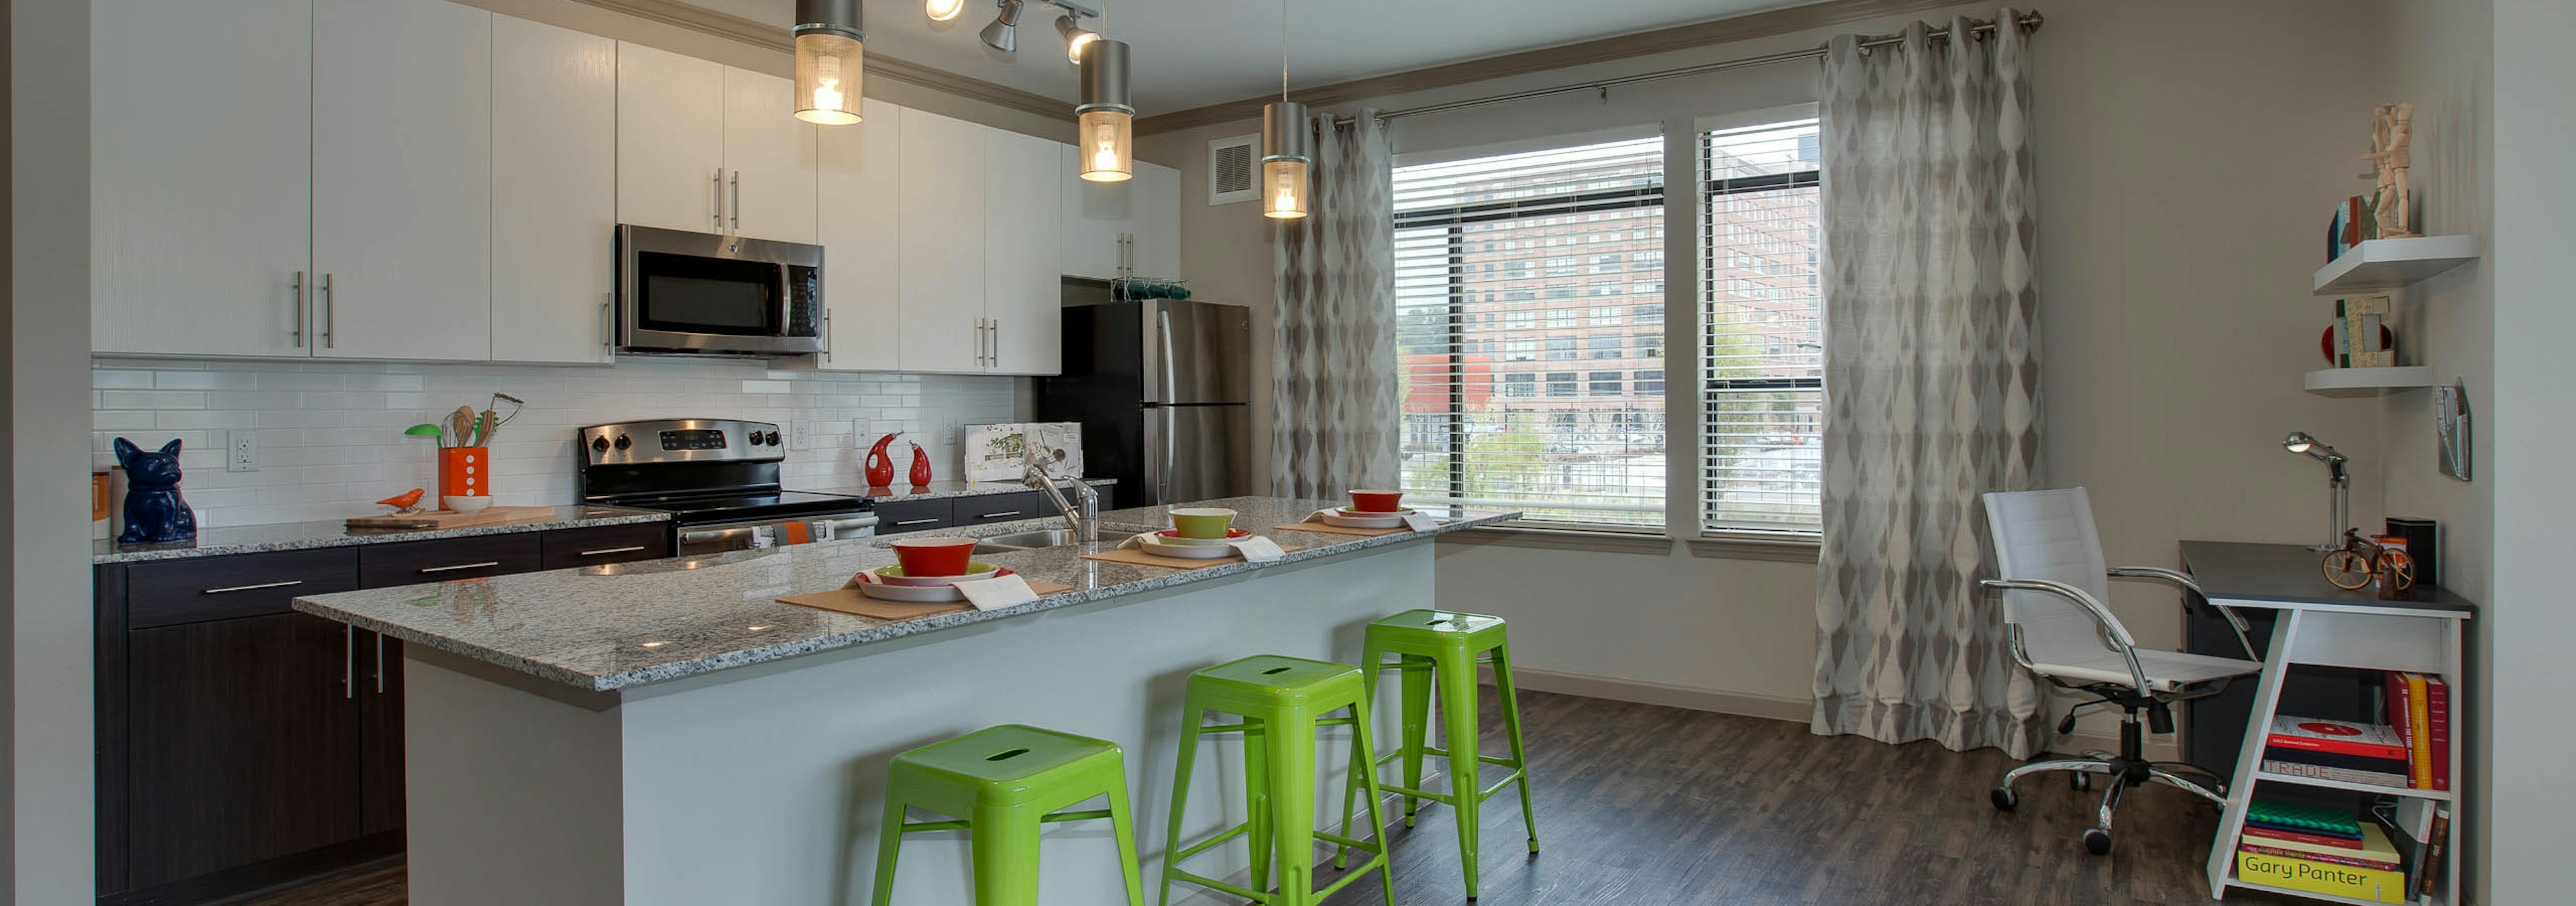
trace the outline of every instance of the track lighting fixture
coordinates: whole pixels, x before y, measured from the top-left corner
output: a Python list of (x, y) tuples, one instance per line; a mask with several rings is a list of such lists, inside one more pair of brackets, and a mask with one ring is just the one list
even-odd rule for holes
[(1066, 42), (1068, 61), (1078, 65), (1083, 62), (1083, 50), (1092, 43), (1100, 39), (1100, 35), (1079, 26), (1074, 15), (1068, 13), (1059, 17), (1056, 23), (1056, 29)]
[(827, 125), (849, 125), (861, 121), (860, 94), (864, 45), (861, 0), (796, 0), (797, 23), (792, 28), (795, 63), (796, 116), (803, 121)]
[(1023, 0), (998, 0), (999, 12), (994, 20), (979, 32), (979, 38), (990, 47), (1005, 53), (1014, 53), (1016, 49), (1016, 22), (1024, 5)]
[(964, 5), (964, 0), (925, 0), (925, 15), (934, 22), (945, 22), (952, 21), (961, 15)]

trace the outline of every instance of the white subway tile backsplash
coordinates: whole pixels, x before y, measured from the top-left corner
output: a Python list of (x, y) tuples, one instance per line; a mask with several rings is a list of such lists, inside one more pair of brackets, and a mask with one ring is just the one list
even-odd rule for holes
[[(574, 500), (572, 434), (583, 425), (661, 417), (731, 417), (780, 423), (790, 451), (781, 471), (792, 485), (813, 488), (859, 486), (863, 448), (887, 432), (905, 433), (894, 448), (899, 469), (909, 464), (909, 440), (927, 448), (940, 478), (952, 477), (959, 468), (960, 425), (1013, 419), (1015, 379), (989, 376), (819, 373), (768, 369), (763, 363), (674, 359), (626, 359), (612, 369), (472, 364), (210, 361), (118, 358), (93, 360), (94, 444), (100, 465), (112, 464), (111, 442), (121, 436), (153, 450), (175, 438), (183, 441), (184, 490), (203, 527), (342, 518), (377, 511), (374, 500), (435, 483), (435, 444), (400, 432), (466, 405), (484, 409), (497, 390), (529, 401), (492, 445), (497, 496), (504, 504), (557, 504)], [(258, 429), (262, 469), (246, 473), (224, 472), (224, 431)]]

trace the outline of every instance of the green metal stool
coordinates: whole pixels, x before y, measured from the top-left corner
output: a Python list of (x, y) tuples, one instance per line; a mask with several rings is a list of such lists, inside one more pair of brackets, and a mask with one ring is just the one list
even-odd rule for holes
[[(1196, 671), (1187, 679), (1183, 735), (1176, 767), (1160, 901), (1168, 905), (1172, 881), (1180, 880), (1273, 906), (1310, 906), (1377, 868), (1387, 904), (1393, 906), (1392, 880), (1379, 808), (1380, 789), (1367, 765), (1376, 763), (1369, 740), (1368, 706), (1362, 672), (1349, 665), (1279, 656), (1256, 656)], [(1196, 751), (1203, 734), (1244, 732), (1248, 821), (1185, 848), (1179, 838)], [(1317, 830), (1315, 817), (1316, 727), (1345, 725), (1353, 727), (1352, 788), (1366, 787), (1370, 815), (1380, 832), (1367, 841)], [(1239, 836), (1248, 836), (1252, 851), (1249, 889), (1193, 874), (1179, 868), (1182, 860)], [(1314, 840), (1371, 854), (1358, 870), (1318, 891), (1312, 888)], [(1241, 716), (1241, 723), (1201, 726), (1209, 711)], [(1325, 715), (1347, 708), (1351, 716), (1335, 718)], [(1269, 890), (1274, 873), (1280, 889)]]
[[(1421, 608), (1371, 622), (1364, 633), (1364, 695), (1374, 703), (1378, 673), (1390, 669), (1399, 671), (1402, 705), (1403, 739), (1398, 749), (1374, 761), (1402, 760), (1403, 784), (1384, 787), (1405, 797), (1405, 824), (1412, 827), (1420, 799), (1447, 804), (1454, 808), (1467, 898), (1476, 898), (1480, 804), (1507, 785), (1517, 784), (1531, 854), (1539, 850), (1526, 769), (1526, 759), (1504, 620), (1498, 617)], [(1491, 665), (1508, 734), (1509, 758), (1479, 755), (1478, 666)], [(1448, 763), (1449, 789), (1445, 795), (1422, 789), (1422, 762), (1426, 755), (1443, 757)], [(1436, 681), (1448, 741), (1445, 749), (1426, 746), (1428, 711)], [(1486, 787), (1479, 787), (1480, 767), (1488, 764), (1508, 768), (1510, 773)], [(1353, 810), (1347, 794), (1343, 830), (1348, 835)], [(1382, 661), (1390, 653), (1398, 656), (1395, 662)]]
[[(1130, 906), (1143, 906), (1141, 875), (1134, 842), (1121, 749), (1110, 742), (1020, 725), (1002, 725), (904, 752), (890, 766), (872, 902), (877, 906), (889, 904), (902, 834), (960, 829), (969, 831), (975, 906), (1033, 906), (1037, 903), (1040, 829), (1043, 823), (1107, 818), (1112, 822)], [(909, 807), (954, 816), (954, 820), (906, 823)], [(1105, 794), (1107, 809), (1062, 811)]]

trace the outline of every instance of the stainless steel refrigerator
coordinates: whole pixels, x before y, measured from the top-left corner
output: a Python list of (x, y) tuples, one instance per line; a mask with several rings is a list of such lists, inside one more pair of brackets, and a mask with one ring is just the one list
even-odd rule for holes
[(1247, 307), (1164, 299), (1117, 302), (1105, 282), (1067, 277), (1064, 286), (1062, 375), (1039, 380), (1035, 420), (1082, 422), (1086, 476), (1117, 478), (1116, 496), (1122, 505), (1163, 505), (1249, 493), (1251, 337)]

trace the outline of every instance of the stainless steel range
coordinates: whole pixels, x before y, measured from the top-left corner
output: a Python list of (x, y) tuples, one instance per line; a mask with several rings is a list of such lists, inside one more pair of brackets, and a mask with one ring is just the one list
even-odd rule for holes
[(871, 501), (858, 497), (784, 490), (779, 480), (786, 439), (777, 424), (723, 419), (667, 419), (596, 425), (577, 430), (579, 492), (585, 502), (671, 513), (676, 554), (685, 556), (874, 535), (877, 522)]

